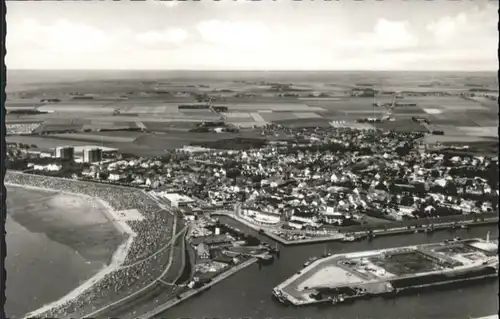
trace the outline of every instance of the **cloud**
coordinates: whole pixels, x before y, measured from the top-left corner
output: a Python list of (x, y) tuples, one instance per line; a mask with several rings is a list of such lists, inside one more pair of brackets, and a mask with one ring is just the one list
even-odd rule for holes
[(497, 12), (498, 8), (498, 4), (489, 3), (482, 7), (476, 6), (471, 10), (459, 13), (454, 16), (446, 16), (431, 22), (425, 27), (426, 31), (430, 33), (429, 43), (431, 56), (445, 64), (449, 65), (454, 64), (472, 68), (476, 65), (484, 70), (484, 65), (490, 65), (492, 70), (496, 68), (497, 63), (498, 33), (497, 29), (498, 17)]
[(270, 41), (269, 30), (264, 23), (252, 21), (246, 21), (236, 22), (215, 20), (201, 21), (196, 27), (203, 40), (206, 42), (230, 48), (239, 49), (255, 49), (264, 45)]
[(6, 38), (8, 48), (24, 47), (25, 48), (35, 47), (35, 48), (68, 53), (74, 52), (83, 53), (91, 51), (110, 49), (112, 41), (105, 32), (96, 28), (83, 24), (74, 23), (67, 20), (61, 19), (50, 25), (44, 25), (35, 20), (29, 19), (25, 19), (21, 23), (15, 24), (9, 23), (9, 27)]
[(374, 31), (369, 33), (362, 33), (357, 36), (351, 41), (347, 43), (347, 46), (355, 49), (364, 49), (372, 51), (386, 50), (391, 51), (406, 49), (411, 49), (417, 47), (419, 44), (419, 38), (409, 31), (410, 24), (406, 21), (391, 21), (384, 19), (379, 19), (374, 27)]
[(175, 0), (153, 0), (149, 2), (152, 2), (161, 5), (162, 5), (168, 8), (173, 8), (178, 6), (179, 5), (179, 1)]
[(426, 29), (432, 33), (434, 37), (441, 39), (445, 38), (449, 38), (451, 36), (455, 35), (457, 30), (467, 26), (467, 16), (465, 13), (461, 13), (454, 17), (445, 16), (441, 18), (437, 21), (432, 22), (427, 25)]
[(150, 31), (136, 35), (137, 41), (143, 44), (147, 45), (170, 44), (180, 44), (184, 42), (189, 36), (188, 32), (186, 30), (179, 28), (168, 28), (161, 31)]
[(462, 12), (454, 16), (446, 16), (430, 23), (426, 26), (426, 30), (430, 32), (436, 42), (443, 41), (455, 42), (462, 39), (466, 41), (459, 41), (460, 45), (475, 40), (479, 40), (483, 41), (485, 37), (492, 37), (494, 38), (498, 36), (497, 26), (498, 20), (498, 5), (494, 5), (493, 3), (489, 3), (482, 8), (477, 6), (467, 12)]

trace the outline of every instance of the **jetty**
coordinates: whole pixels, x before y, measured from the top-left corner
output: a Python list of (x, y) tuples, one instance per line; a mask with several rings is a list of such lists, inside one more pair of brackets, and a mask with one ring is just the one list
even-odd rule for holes
[(474, 239), (462, 240), (458, 238), (440, 243), (340, 254), (323, 257), (308, 263), (306, 267), (273, 289), (273, 295), (281, 302), (298, 306), (322, 303), (336, 304), (356, 299), (383, 295), (394, 296), (404, 291), (427, 288), (439, 285), (462, 283), (466, 281), (496, 277), (498, 273), (498, 240), (490, 240), (489, 233), (486, 240), (478, 238)]

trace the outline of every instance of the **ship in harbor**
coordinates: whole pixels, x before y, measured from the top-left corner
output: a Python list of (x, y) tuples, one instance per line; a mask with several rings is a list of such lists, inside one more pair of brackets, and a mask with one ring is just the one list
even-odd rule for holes
[(368, 238), (368, 235), (364, 235), (356, 234), (358, 235), (351, 234), (347, 234), (340, 240), (343, 242), (352, 242), (362, 240)]
[(470, 239), (464, 240), (457, 238), (445, 242), (361, 252), (342, 254), (311, 258), (303, 265), (306, 267), (273, 289), (273, 295), (281, 302), (297, 306), (316, 304), (335, 304), (351, 302), (357, 299), (368, 298), (375, 296), (389, 296), (393, 297), (404, 292), (411, 292), (417, 289), (431, 288), (438, 285), (449, 285), (466, 284), (473, 281), (498, 277), (498, 240), (490, 240), (489, 233), (486, 239)]
[(303, 265), (303, 267), (307, 267), (308, 266), (317, 260), (321, 258), (319, 257), (312, 257), (308, 259)]

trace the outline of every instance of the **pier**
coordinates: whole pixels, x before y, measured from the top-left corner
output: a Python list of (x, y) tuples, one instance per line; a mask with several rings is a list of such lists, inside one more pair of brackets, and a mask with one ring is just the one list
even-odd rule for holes
[(299, 306), (321, 303), (330, 303), (335, 304), (359, 298), (381, 295), (395, 295), (404, 291), (419, 289), (440, 285), (454, 284), (467, 281), (496, 277), (498, 273), (498, 250), (497, 241), (487, 240), (479, 239), (461, 240), (457, 239), (447, 242), (360, 252), (333, 255), (318, 259), (283, 282), (274, 289), (273, 293), (281, 302)]

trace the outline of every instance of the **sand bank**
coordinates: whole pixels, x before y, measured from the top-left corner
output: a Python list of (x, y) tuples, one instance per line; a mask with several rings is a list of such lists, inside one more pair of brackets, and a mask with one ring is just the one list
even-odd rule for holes
[(65, 194), (84, 197), (92, 201), (98, 201), (105, 208), (103, 211), (108, 219), (112, 222), (121, 233), (126, 235), (127, 239), (119, 246), (113, 255), (110, 264), (104, 267), (97, 273), (82, 284), (58, 300), (44, 306), (24, 316), (24, 318), (35, 317), (52, 309), (60, 307), (68, 302), (73, 300), (80, 296), (84, 292), (90, 289), (107, 275), (119, 269), (124, 262), (127, 256), (134, 239), (137, 235), (125, 221), (115, 218), (121, 215), (117, 212), (115, 212), (111, 206), (101, 199), (92, 197), (87, 195), (61, 191), (55, 191), (50, 189), (27, 185), (14, 184), (10, 183), (5, 183), (6, 186), (18, 187), (42, 191), (52, 191)]

